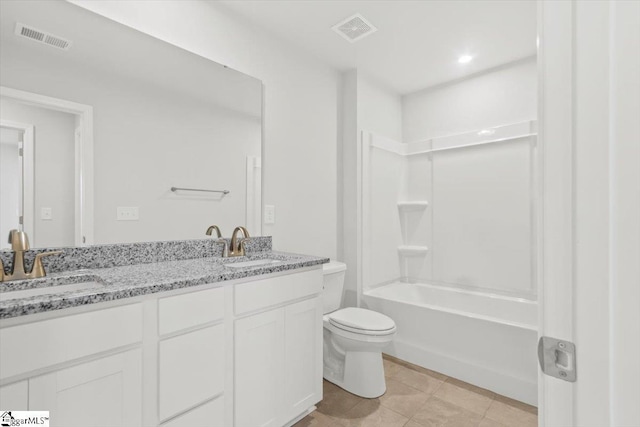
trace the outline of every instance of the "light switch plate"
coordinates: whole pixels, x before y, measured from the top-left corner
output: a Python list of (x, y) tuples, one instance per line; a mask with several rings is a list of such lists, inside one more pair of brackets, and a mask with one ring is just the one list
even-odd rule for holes
[(264, 223), (267, 224), (274, 224), (275, 222), (275, 207), (272, 205), (265, 205), (264, 208)]
[(52, 208), (48, 207), (45, 207), (41, 208), (41, 220), (52, 220)]
[(117, 207), (117, 221), (135, 221), (139, 220), (138, 207)]

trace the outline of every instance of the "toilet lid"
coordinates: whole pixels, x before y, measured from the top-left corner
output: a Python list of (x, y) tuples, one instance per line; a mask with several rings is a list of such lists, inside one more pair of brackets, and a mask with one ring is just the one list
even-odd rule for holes
[(395, 324), (392, 319), (380, 313), (362, 308), (349, 307), (337, 311), (329, 315), (329, 319), (330, 323), (339, 328), (361, 333), (365, 334), (368, 332), (384, 332), (391, 333), (395, 331)]

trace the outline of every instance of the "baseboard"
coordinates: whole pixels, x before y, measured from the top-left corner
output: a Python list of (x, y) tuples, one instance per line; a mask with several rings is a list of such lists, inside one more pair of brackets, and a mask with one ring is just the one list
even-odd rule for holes
[(406, 361), (432, 370), (505, 396), (537, 407), (537, 382), (533, 382), (520, 378), (515, 377), (471, 363), (429, 350), (394, 338), (393, 344), (386, 348), (384, 352), (390, 355)]

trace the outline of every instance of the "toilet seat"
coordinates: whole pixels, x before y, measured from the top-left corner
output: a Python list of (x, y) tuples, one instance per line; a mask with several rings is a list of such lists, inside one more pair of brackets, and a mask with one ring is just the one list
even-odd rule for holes
[(391, 335), (395, 333), (396, 329), (394, 321), (390, 318), (380, 313), (362, 308), (351, 307), (338, 310), (328, 315), (329, 323), (336, 328), (360, 335), (367, 335), (378, 336)]

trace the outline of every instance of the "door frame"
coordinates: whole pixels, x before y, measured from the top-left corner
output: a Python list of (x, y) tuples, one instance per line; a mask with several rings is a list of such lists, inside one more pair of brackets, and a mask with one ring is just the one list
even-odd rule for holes
[[(539, 335), (575, 342), (577, 382), (568, 382), (539, 373), (539, 426), (619, 425), (623, 416), (637, 423), (638, 366), (632, 363), (638, 360), (637, 325), (620, 320), (639, 318), (631, 300), (637, 295), (638, 272), (632, 268), (634, 254), (640, 253), (640, 244), (633, 232), (640, 206), (640, 182), (632, 182), (640, 165), (637, 146), (639, 102), (633, 98), (639, 93), (637, 47), (640, 43), (640, 34), (632, 32), (640, 21), (640, 7), (630, 2), (573, 0), (564, 2), (538, 1), (539, 53), (538, 57), (540, 169), (539, 258)], [(624, 200), (626, 209), (635, 209), (635, 224), (631, 213), (626, 223), (620, 222), (619, 201)], [(619, 364), (626, 362), (629, 369), (620, 374)], [(623, 255), (616, 252), (619, 247), (625, 247)], [(620, 271), (625, 274), (624, 279), (616, 277)], [(627, 319), (621, 315), (620, 310), (626, 310)], [(620, 246), (620, 239), (627, 239), (624, 246)], [(627, 175), (620, 175), (624, 167)]]
[(75, 162), (74, 180), (75, 184), (75, 227), (74, 240), (75, 246), (84, 246), (93, 244), (94, 238), (94, 211), (93, 190), (94, 184), (93, 161), (93, 110), (92, 106), (7, 87), (0, 85), (0, 97), (14, 100), (26, 104), (72, 114), (77, 117), (76, 129), (80, 129), (80, 137), (75, 137), (75, 151), (76, 155)]
[[(573, 342), (573, 149), (573, 128), (572, 124), (573, 106), (573, 8), (571, 2), (552, 2), (538, 1), (538, 157), (538, 250), (537, 259), (539, 336), (549, 336)], [(573, 426), (573, 383), (566, 382), (547, 376), (539, 368), (538, 385), (538, 426)]]
[(7, 128), (20, 130), (23, 134), (22, 142), (20, 148), (22, 150), (20, 170), (22, 177), (21, 209), (22, 223), (22, 230), (31, 236), (35, 236), (34, 232), (35, 222), (35, 202), (34, 171), (35, 163), (34, 140), (34, 126), (30, 124), (0, 119), (0, 126)]
[(261, 157), (253, 156), (246, 156), (246, 195), (245, 206), (246, 210), (245, 217), (245, 225), (256, 235), (262, 235), (262, 183), (262, 164)]

